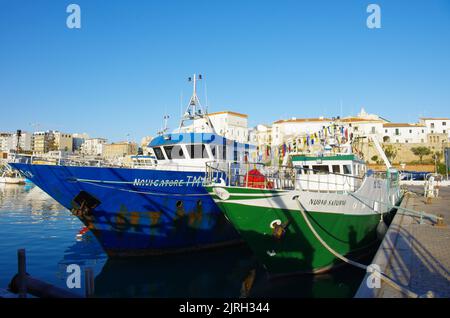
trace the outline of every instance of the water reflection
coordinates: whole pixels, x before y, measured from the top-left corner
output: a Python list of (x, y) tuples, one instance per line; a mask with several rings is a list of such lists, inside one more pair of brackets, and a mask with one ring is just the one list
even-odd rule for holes
[(229, 248), (212, 252), (154, 258), (127, 260), (109, 259), (95, 280), (96, 296), (101, 297), (241, 297), (244, 282), (254, 269), (255, 274), (253, 283), (249, 291), (248, 297), (304, 297), (308, 298), (325, 297), (352, 297), (356, 291), (365, 273), (359, 269), (346, 266), (329, 273), (321, 275), (300, 275), (273, 279), (269, 279), (263, 267), (254, 257), (249, 249), (244, 246), (237, 248)]
[(96, 295), (100, 297), (114, 297), (118, 296), (125, 297), (239, 297), (242, 282), (250, 269), (254, 267), (256, 262), (248, 248), (244, 246), (213, 251), (179, 255), (168, 255), (161, 257), (133, 259), (128, 260), (114, 259), (109, 259), (95, 280)]
[[(83, 226), (78, 219), (37, 187), (10, 185), (0, 185), (0, 225), (3, 235), (0, 239), (0, 288), (4, 288), (16, 271), (16, 252), (18, 248), (26, 248), (30, 274), (60, 287), (64, 287), (67, 276), (66, 269), (69, 264), (77, 264), (83, 269), (89, 267), (94, 269), (96, 297), (240, 297), (246, 285), (249, 297), (352, 297), (359, 285), (365, 273), (359, 269), (347, 266), (325, 275), (316, 276), (312, 275), (294, 276), (269, 281), (265, 270), (246, 246), (235, 247), (205, 252), (147, 258), (123, 259), (108, 259), (93, 234), (87, 232), (80, 241), (76, 241), (76, 235)], [(371, 255), (364, 262), (370, 263)]]

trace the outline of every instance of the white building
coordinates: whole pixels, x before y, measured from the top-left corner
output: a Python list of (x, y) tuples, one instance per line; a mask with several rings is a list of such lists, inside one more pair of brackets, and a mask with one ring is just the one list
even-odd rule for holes
[(13, 147), (12, 138), (13, 135), (11, 133), (7, 132), (4, 132), (0, 133), (0, 152), (9, 152), (9, 150)]
[(383, 123), (383, 134), (382, 141), (386, 143), (425, 143), (427, 140), (426, 126), (423, 124), (397, 123)]
[(85, 155), (96, 156), (101, 156), (103, 151), (103, 146), (107, 143), (107, 139), (101, 138), (90, 138), (85, 140), (81, 147), (81, 153)]
[(140, 147), (141, 146), (143, 154), (146, 155), (151, 155), (153, 154), (151, 150), (148, 146), (153, 139), (153, 137), (151, 136), (146, 136), (141, 139)]
[[(248, 116), (244, 114), (239, 113), (230, 111), (223, 111), (207, 114), (213, 126), (216, 133), (229, 139), (244, 143), (248, 142), (249, 138), (248, 125)], [(210, 127), (208, 127), (207, 121), (203, 118), (198, 118), (200, 119), (195, 119), (191, 125), (183, 127), (182, 132), (202, 131), (210, 131)]]
[(255, 127), (249, 130), (249, 142), (257, 146), (268, 145), (272, 144), (272, 127), (268, 125), (260, 124)]
[(74, 133), (72, 136), (73, 144), (73, 148), (71, 149), (75, 152), (81, 151), (81, 147), (85, 140), (89, 139), (89, 135), (86, 133)]
[[(389, 121), (375, 114), (368, 114), (363, 107), (360, 111), (356, 116), (351, 116), (336, 120), (336, 122), (344, 127), (348, 130), (349, 138), (362, 137), (370, 135), (376, 135), (379, 141), (382, 141), (383, 133), (383, 125)], [(365, 141), (369, 141), (366, 138)]]
[(446, 135), (450, 137), (450, 119), (448, 118), (420, 118), (420, 124), (422, 124), (426, 126), (426, 130), (427, 134), (448, 134)]
[(257, 147), (259, 159), (265, 161), (269, 158), (271, 154), (272, 134), (272, 126), (260, 124), (255, 127), (249, 130), (249, 142)]
[(229, 139), (244, 143), (248, 142), (248, 115), (230, 111), (222, 111), (208, 114), (209, 117), (215, 129), (216, 133)]
[(21, 131), (20, 134), (19, 139), (17, 136), (17, 131), (13, 136), (13, 142), (16, 149), (17, 146), (17, 142), (20, 149), (20, 151), (31, 151), (32, 149), (32, 133), (23, 131)]
[(271, 132), (272, 136), (272, 145), (277, 146), (282, 145), (288, 138), (295, 137), (303, 136), (307, 134), (311, 134), (315, 133), (332, 124), (332, 120), (324, 117), (299, 119), (294, 117), (290, 119), (284, 120), (279, 120), (273, 123)]
[(20, 132), (20, 136), (18, 138), (18, 132), (13, 133), (0, 133), (0, 152), (8, 152), (15, 151), (19, 147), (20, 151), (32, 151), (32, 134), (28, 132)]
[(381, 142), (383, 131), (383, 125), (387, 122), (381, 119), (369, 119), (358, 117), (349, 117), (341, 119), (336, 122), (348, 129), (349, 138), (362, 137), (375, 134)]

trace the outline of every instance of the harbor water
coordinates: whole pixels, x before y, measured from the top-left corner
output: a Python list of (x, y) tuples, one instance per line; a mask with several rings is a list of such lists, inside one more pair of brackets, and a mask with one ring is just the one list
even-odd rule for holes
[[(241, 297), (243, 282), (250, 282), (251, 272), (255, 273), (249, 297), (306, 297), (310, 298), (333, 297), (353, 297), (366, 273), (360, 269), (346, 265), (329, 273), (320, 275), (301, 275), (269, 280), (264, 269), (245, 245), (203, 252), (147, 258), (121, 259), (108, 259), (95, 237), (88, 232), (78, 239), (77, 235), (83, 228), (83, 224), (67, 210), (38, 188), (32, 185), (0, 185), (0, 288), (6, 288), (17, 271), (17, 250), (25, 247), (27, 258), (27, 272), (32, 276), (62, 288), (68, 288), (66, 282), (68, 277), (67, 266), (71, 264), (80, 265), (83, 274), (85, 268), (89, 267), (93, 269), (95, 277), (95, 297)], [(362, 262), (369, 264), (377, 247), (374, 247), (374, 252), (364, 258)], [(81, 288), (70, 290), (83, 296), (84, 292), (83, 278)]]

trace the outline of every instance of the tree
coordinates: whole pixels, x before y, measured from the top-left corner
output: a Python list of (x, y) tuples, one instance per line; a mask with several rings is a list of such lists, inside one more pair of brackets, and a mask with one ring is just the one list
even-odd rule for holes
[(371, 160), (374, 162), (378, 162), (378, 157), (379, 156), (375, 155), (371, 157)]
[(424, 156), (431, 154), (431, 150), (427, 147), (421, 146), (417, 147), (415, 147), (411, 148), (411, 152), (412, 151), (414, 155), (418, 156), (421, 164), (422, 164), (423, 160), (422, 160)]
[(397, 150), (391, 145), (387, 145), (383, 147), (383, 151), (384, 150), (386, 156), (391, 163), (392, 163), (397, 155)]

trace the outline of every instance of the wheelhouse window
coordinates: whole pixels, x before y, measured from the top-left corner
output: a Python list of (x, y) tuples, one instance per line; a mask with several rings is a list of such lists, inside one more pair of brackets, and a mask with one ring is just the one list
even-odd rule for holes
[(179, 145), (175, 145), (173, 146), (165, 146), (164, 149), (168, 159), (170, 160), (175, 159), (185, 159), (185, 155), (184, 155), (182, 147)]
[(344, 174), (351, 174), (351, 165), (343, 165), (343, 170)]
[(206, 148), (204, 144), (199, 144), (197, 145), (189, 145), (187, 146), (189, 153), (191, 159), (208, 158), (209, 158)]
[(307, 166), (301, 166), (301, 165), (297, 167), (297, 172), (300, 174), (307, 174), (308, 172), (309, 167)]
[(157, 159), (160, 160), (165, 160), (164, 154), (163, 153), (160, 147), (153, 147), (153, 150)]
[(325, 174), (329, 173), (329, 169), (328, 165), (313, 165), (312, 167), (314, 175), (315, 174)]
[(211, 149), (212, 153), (214, 158), (217, 159), (225, 160), (226, 158), (226, 146), (224, 145), (215, 145), (217, 146), (212, 146)]
[(332, 165), (332, 169), (333, 173), (340, 173), (340, 166), (338, 165)]

